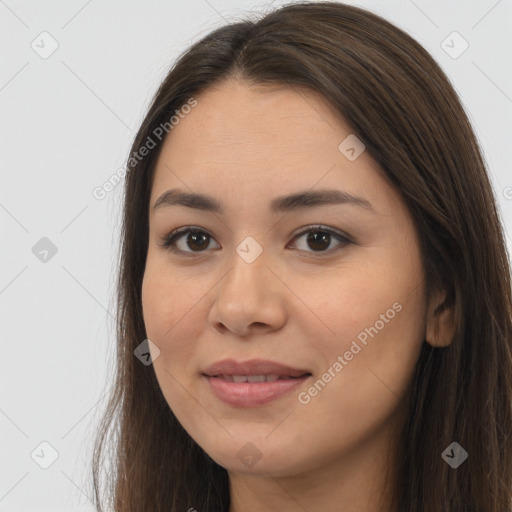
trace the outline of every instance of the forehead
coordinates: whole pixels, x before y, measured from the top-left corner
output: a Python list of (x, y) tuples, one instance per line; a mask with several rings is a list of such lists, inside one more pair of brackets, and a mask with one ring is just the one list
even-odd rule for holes
[(304, 141), (308, 141), (314, 132), (339, 131), (350, 132), (350, 128), (343, 118), (337, 114), (327, 101), (317, 92), (303, 88), (280, 85), (263, 84), (253, 85), (231, 79), (215, 85), (196, 97), (197, 105), (172, 131), (176, 143), (182, 142), (200, 132), (201, 137), (200, 144), (205, 145), (212, 143), (223, 146), (243, 142), (246, 150), (251, 141), (257, 142), (266, 141), (271, 147), (285, 144), (291, 147), (302, 147)]
[(346, 158), (339, 149), (340, 144), (353, 134), (350, 126), (329, 104), (320, 94), (305, 89), (271, 85), (253, 87), (233, 79), (210, 88), (196, 97), (197, 105), (182, 117), (165, 139), (155, 170), (151, 202), (166, 189), (178, 188), (192, 192), (229, 197), (242, 197), (265, 201), (285, 190), (289, 193), (300, 190), (337, 187), (356, 195), (375, 193), (382, 195), (385, 185), (383, 178), (378, 176), (376, 163), (365, 150), (353, 162)]

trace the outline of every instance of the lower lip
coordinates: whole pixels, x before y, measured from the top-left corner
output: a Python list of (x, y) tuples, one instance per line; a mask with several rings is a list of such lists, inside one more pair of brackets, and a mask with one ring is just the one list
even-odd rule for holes
[(236, 382), (229, 382), (217, 377), (204, 376), (208, 381), (213, 392), (219, 399), (228, 404), (235, 406), (245, 407), (258, 406), (268, 403), (294, 390), (310, 377), (309, 375), (303, 377), (290, 379), (279, 380), (272, 382), (251, 383), (247, 382), (240, 383)]

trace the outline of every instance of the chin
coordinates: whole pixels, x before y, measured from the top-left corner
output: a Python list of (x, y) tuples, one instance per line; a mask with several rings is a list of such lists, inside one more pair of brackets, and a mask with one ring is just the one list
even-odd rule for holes
[(276, 437), (274, 442), (258, 440), (251, 441), (247, 436), (243, 440), (238, 437), (223, 446), (218, 445), (203, 448), (214, 461), (229, 472), (236, 473), (282, 477), (308, 470), (307, 455), (298, 453), (296, 447), (283, 444), (282, 440)]

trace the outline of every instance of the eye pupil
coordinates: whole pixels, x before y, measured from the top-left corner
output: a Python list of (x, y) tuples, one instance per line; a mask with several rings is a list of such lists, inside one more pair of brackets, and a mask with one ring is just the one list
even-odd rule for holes
[[(330, 234), (320, 231), (313, 231), (307, 238), (307, 242), (314, 245), (320, 242), (320, 247), (310, 247), (315, 250), (323, 250), (330, 245)], [(320, 236), (316, 235), (320, 234)]]
[[(209, 244), (209, 240), (208, 239), (209, 235), (206, 234), (198, 231), (191, 231), (188, 236), (187, 239), (187, 244), (191, 250), (192, 249), (194, 248), (189, 245), (189, 241), (193, 241), (193, 244), (197, 242), (199, 238), (203, 238), (202, 244), (199, 248), (199, 249), (203, 249), (207, 248)], [(205, 243), (206, 240), (206, 245)]]

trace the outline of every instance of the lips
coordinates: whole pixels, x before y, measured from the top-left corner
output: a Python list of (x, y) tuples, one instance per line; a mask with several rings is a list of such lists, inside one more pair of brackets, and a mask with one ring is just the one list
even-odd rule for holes
[(215, 375), (214, 377), (220, 378), (227, 382), (247, 382), (251, 383), (262, 382), (273, 382), (278, 380), (295, 379), (298, 377), (282, 376), (275, 374), (246, 375), (229, 375), (224, 374), (220, 375)]
[(279, 363), (263, 360), (253, 360), (242, 362), (238, 362), (232, 359), (227, 359), (214, 364), (202, 372), (202, 378), (206, 380), (211, 391), (222, 401), (232, 406), (243, 407), (250, 407), (261, 406), (285, 395), (302, 385), (311, 375), (309, 370), (294, 368)]
[[(312, 374), (306, 369), (298, 369), (268, 360), (255, 359), (243, 362), (238, 362), (233, 359), (226, 359), (213, 364), (203, 372), (204, 375), (212, 377), (220, 377), (230, 381), (241, 382), (263, 382), (262, 377), (265, 377), (265, 381), (272, 381), (280, 379), (297, 378)], [(242, 377), (248, 378), (243, 380), (231, 380), (231, 378), (240, 378)]]

